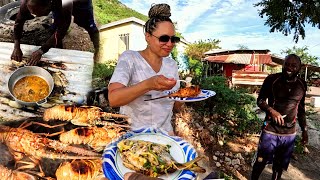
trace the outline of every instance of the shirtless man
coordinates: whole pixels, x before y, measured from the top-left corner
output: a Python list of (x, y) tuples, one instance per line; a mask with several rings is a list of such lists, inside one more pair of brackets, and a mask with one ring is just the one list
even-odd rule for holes
[(52, 11), (54, 20), (53, 29), (54, 27), (54, 32), (48, 40), (37, 50), (32, 53), (31, 57), (27, 61), (27, 65), (36, 65), (40, 60), (43, 54), (47, 52), (51, 47), (58, 48), (62, 48), (62, 41), (67, 32), (71, 22), (72, 16), (74, 16), (74, 22), (81, 27), (83, 27), (89, 34), (94, 46), (95, 50), (95, 55), (99, 49), (99, 32), (94, 20), (92, 2), (92, 0), (21, 0), (20, 10), (19, 11), (16, 18), (14, 28), (14, 49), (10, 59), (21, 62), (23, 55), (20, 46), (20, 39), (22, 38), (23, 26), (26, 20), (32, 19), (35, 17), (46, 16)]

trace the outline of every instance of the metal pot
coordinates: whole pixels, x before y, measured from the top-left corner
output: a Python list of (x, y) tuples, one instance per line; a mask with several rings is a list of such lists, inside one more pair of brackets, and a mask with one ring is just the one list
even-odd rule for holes
[[(40, 67), (36, 66), (25, 66), (14, 71), (11, 75), (8, 81), (8, 87), (10, 94), (15, 100), (16, 101), (22, 105), (29, 106), (34, 106), (42, 104), (47, 102), (47, 98), (51, 93), (53, 89), (54, 85), (54, 82), (52, 77), (50, 73), (44, 69)], [(28, 76), (38, 76), (42, 78), (48, 83), (49, 87), (49, 94), (43, 99), (37, 102), (28, 102), (22, 101), (16, 98), (13, 94), (13, 89), (16, 82), (22, 78)]]

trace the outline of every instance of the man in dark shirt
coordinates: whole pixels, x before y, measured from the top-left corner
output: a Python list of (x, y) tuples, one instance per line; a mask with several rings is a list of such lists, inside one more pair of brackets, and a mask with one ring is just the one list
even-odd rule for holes
[(262, 127), (262, 131), (259, 142), (257, 155), (254, 159), (254, 163), (251, 178), (253, 180), (257, 180), (262, 172), (267, 163), (273, 163), (272, 170), (273, 170), (272, 179), (280, 179), (283, 170), (287, 170), (293, 150), (296, 133), (296, 119), (298, 121), (302, 131), (302, 144), (306, 144), (308, 140), (306, 120), (305, 109), (305, 98), (307, 86), (305, 81), (297, 76), (301, 68), (301, 61), (299, 57), (293, 53), (285, 57), (282, 73), (272, 74), (266, 78), (261, 88), (257, 101), (258, 106), (267, 113)]
[(74, 17), (74, 22), (81, 27), (83, 27), (89, 34), (94, 46), (95, 50), (95, 56), (99, 49), (99, 32), (94, 20), (92, 2), (92, 0), (21, 0), (20, 10), (19, 11), (16, 18), (14, 28), (14, 49), (11, 58), (12, 60), (21, 61), (23, 55), (20, 46), (20, 40), (22, 36), (24, 22), (37, 16), (47, 16), (52, 10), (54, 21), (53, 27), (55, 32), (52, 35), (39, 49), (33, 52), (30, 58), (27, 62), (28, 65), (36, 65), (40, 60), (43, 54), (47, 52), (52, 47), (58, 48), (62, 48), (62, 40), (66, 34), (71, 22), (72, 14)]

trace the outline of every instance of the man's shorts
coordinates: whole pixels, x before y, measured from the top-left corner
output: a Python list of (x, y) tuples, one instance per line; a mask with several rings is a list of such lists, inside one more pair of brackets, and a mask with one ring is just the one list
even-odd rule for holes
[(82, 27), (88, 30), (91, 29), (96, 29), (96, 25), (94, 21), (94, 15), (93, 11), (92, 0), (83, 0), (79, 1), (74, 1), (73, 6), (73, 10), (72, 14), (74, 17), (74, 23), (75, 23), (81, 27)]
[(259, 142), (257, 155), (254, 159), (254, 161), (261, 162), (265, 162), (268, 164), (276, 164), (282, 167), (282, 169), (287, 170), (288, 167), (290, 162), (290, 159), (292, 155), (294, 148), (295, 139), (296, 135), (295, 134), (291, 135), (277, 135), (271, 134), (267, 132), (262, 132)]
[[(85, 29), (90, 33), (91, 32), (95, 33), (98, 30), (94, 20), (94, 15), (93, 11), (92, 0), (76, 0), (78, 1), (74, 1), (73, 4), (72, 14), (74, 18), (74, 23), (75, 23), (79, 26), (84, 28)], [(53, 14), (53, 19), (62, 18), (64, 17), (58, 13), (54, 11)], [(52, 29), (54, 29), (55, 30), (57, 26), (58, 25), (54, 24), (52, 25)]]

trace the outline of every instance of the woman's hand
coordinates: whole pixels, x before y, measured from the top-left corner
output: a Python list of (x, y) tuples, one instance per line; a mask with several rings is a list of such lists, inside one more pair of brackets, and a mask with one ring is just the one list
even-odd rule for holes
[(176, 80), (173, 78), (168, 78), (163, 75), (158, 75), (154, 76), (149, 79), (148, 79), (151, 91), (152, 90), (158, 90), (162, 91), (165, 90), (169, 90), (173, 88), (176, 84)]
[(161, 180), (163, 179), (151, 177), (143, 175), (143, 174), (132, 172), (127, 172), (129, 173), (125, 173), (124, 176), (124, 180)]

